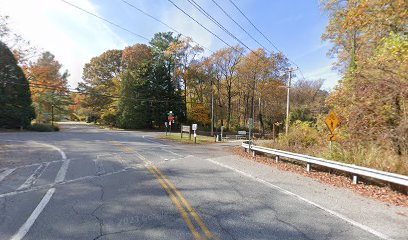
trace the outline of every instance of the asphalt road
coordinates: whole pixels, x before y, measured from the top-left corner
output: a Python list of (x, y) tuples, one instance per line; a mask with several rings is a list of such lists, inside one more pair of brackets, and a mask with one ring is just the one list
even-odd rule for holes
[(312, 179), (292, 173), (282, 171), (234, 156), (224, 149), (233, 144), (185, 145), (162, 141), (156, 138), (157, 133), (117, 131), (105, 130), (83, 124), (63, 124), (62, 131), (57, 133), (7, 132), (0, 133), (0, 239), (217, 239), (402, 239), (408, 239), (408, 209), (392, 206), (362, 197), (346, 189), (337, 188), (322, 184)]

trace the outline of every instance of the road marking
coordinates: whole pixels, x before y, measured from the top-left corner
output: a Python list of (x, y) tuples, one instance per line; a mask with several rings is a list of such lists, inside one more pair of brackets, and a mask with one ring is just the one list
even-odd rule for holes
[(28, 177), (26, 181), (18, 188), (17, 187), (17, 191), (19, 191), (28, 188), (34, 184), (35, 182), (41, 175), (45, 170), (48, 167), (49, 163), (44, 163), (46, 164), (41, 164), (33, 173), (32, 175)]
[(15, 142), (32, 143), (45, 146), (53, 149), (59, 152), (61, 156), (61, 157), (63, 160), (67, 159), (66, 154), (59, 148), (53, 145), (39, 142), (35, 141), (30, 141), (14, 140), (6, 140), (0, 139), (0, 141)]
[[(124, 150), (133, 152), (136, 155), (143, 161), (145, 162), (145, 166), (156, 178), (168, 194), (174, 205), (176, 206), (185, 222), (186, 222), (195, 239), (200, 240), (202, 239), (201, 234), (197, 230), (191, 220), (188, 214), (182, 205), (179, 201), (176, 196), (177, 195), (183, 203), (192, 217), (196, 220), (198, 224), (205, 234), (205, 235), (211, 239), (215, 237), (213, 235), (205, 225), (202, 220), (196, 212), (182, 195), (175, 187), (157, 167), (150, 161), (146, 159), (146, 158), (136, 151), (120, 144), (115, 144)], [(175, 193), (174, 195), (173, 190)]]
[(50, 200), (55, 191), (55, 188), (50, 188), (52, 189), (49, 189), (40, 202), (34, 210), (26, 221), (20, 228), (17, 233), (12, 236), (10, 240), (19, 240), (23, 239), (30, 229), (36, 220)]
[(40, 143), (35, 141), (28, 141), (31, 142), (35, 143), (52, 148), (60, 153), (61, 157), (63, 160), (67, 159), (66, 154), (59, 148), (53, 145), (44, 143)]
[(392, 238), (369, 227), (355, 221), (341, 214), (326, 208), (303, 197), (287, 190), (271, 183), (267, 181), (249, 174), (237, 169), (216, 161), (211, 159), (205, 159), (208, 161), (212, 163), (231, 170), (235, 172), (245, 176), (251, 179), (264, 184), (265, 185), (278, 190), (286, 194), (294, 197), (309, 204), (329, 213), (349, 223), (354, 226), (359, 228), (372, 234), (382, 239), (389, 240), (393, 240)]
[(161, 145), (163, 145), (167, 146), (167, 144), (165, 144), (155, 141), (151, 140), (147, 138), (145, 137), (147, 136), (142, 136), (142, 138), (149, 142)]
[(146, 165), (146, 167), (156, 178), (168, 194), (174, 205), (176, 206), (185, 222), (186, 222), (195, 239), (199, 240), (203, 239), (202, 238), (200, 234), (196, 229), (189, 217), (188, 214), (182, 206), (176, 197), (173, 193), (164, 182), (161, 178), (153, 169), (153, 168), (148, 165)]
[[(202, 220), (195, 210), (191, 206), (183, 196), (176, 188), (166, 177), (162, 171), (155, 166), (152, 162), (148, 160), (138, 152), (134, 151), (134, 152), (141, 160), (145, 162), (145, 167), (156, 177), (159, 182), (169, 195), (172, 201), (179, 211), (184, 220), (187, 224), (192, 234), (194, 235), (195, 239), (202, 239), (200, 235), (195, 228), (182, 205), (180, 203), (177, 198), (174, 194), (168, 187), (169, 186), (181, 200), (187, 209), (190, 214), (196, 221), (207, 237), (214, 238), (214, 236), (207, 227)], [(166, 183), (169, 185), (167, 187)], [(163, 180), (166, 182), (165, 184)]]
[(64, 160), (57, 174), (54, 182), (57, 183), (64, 181), (66, 174), (67, 171), (69, 166), (70, 161), (71, 160), (67, 159), (65, 160)]
[[(51, 161), (48, 161), (44, 162), (36, 163), (25, 165), (16, 166), (14, 169), (26, 168), (28, 167), (37, 166), (42, 164), (53, 163), (61, 162), (64, 160), (55, 160)], [(7, 168), (3, 169), (0, 169), (0, 171), (4, 170), (4, 171), (9, 169)]]
[(176, 194), (180, 199), (189, 212), (191, 214), (198, 224), (208, 238), (212, 239), (215, 237), (214, 236), (207, 227), (202, 220), (195, 210), (187, 201), (183, 196), (180, 191), (177, 190), (175, 186), (171, 183), (161, 170), (157, 168), (154, 164), (149, 165), (155, 170), (170, 187)]
[(15, 169), (15, 168), (11, 169), (7, 169), (0, 173), (0, 182), (9, 175), (16, 170)]
[(162, 148), (160, 149), (166, 152), (168, 152), (175, 155), (180, 157), (184, 157), (184, 156), (174, 152), (167, 149), (164, 149)]
[(142, 169), (146, 168), (145, 167), (145, 166), (141, 164), (136, 164), (131, 167), (129, 167), (116, 171), (97, 176), (86, 176), (61, 182), (57, 182), (43, 185), (31, 188), (26, 190), (9, 192), (1, 194), (0, 193), (0, 198), (17, 195), (19, 194), (26, 193), (53, 187), (55, 186), (67, 184), (80, 181), (87, 180), (95, 178), (103, 177), (117, 174), (131, 170)]

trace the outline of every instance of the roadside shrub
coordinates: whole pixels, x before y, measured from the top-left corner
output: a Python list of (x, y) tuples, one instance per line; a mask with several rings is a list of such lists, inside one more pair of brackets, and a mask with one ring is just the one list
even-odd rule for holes
[(285, 144), (289, 147), (299, 147), (306, 148), (311, 147), (316, 145), (320, 142), (321, 138), (320, 134), (319, 133), (312, 123), (308, 122), (303, 122), (298, 120), (298, 121), (293, 122), (295, 123), (290, 126), (290, 129), (288, 135), (282, 134), (281, 133), (278, 140), (281, 144)]
[(27, 128), (27, 129), (31, 131), (44, 132), (48, 132), (59, 131), (59, 127), (56, 125), (52, 126), (49, 124), (45, 124), (35, 123), (31, 125)]
[(331, 153), (329, 150), (325, 153), (321, 154), (321, 157), (337, 161), (376, 169), (406, 175), (408, 175), (408, 163), (404, 157), (397, 154), (389, 148), (380, 147), (376, 143), (368, 143), (364, 145), (358, 144), (347, 143), (339, 144), (334, 144)]
[(112, 111), (111, 112), (110, 110), (105, 112), (101, 115), (101, 120), (99, 121), (103, 124), (111, 125), (115, 125), (117, 117), (116, 112)]

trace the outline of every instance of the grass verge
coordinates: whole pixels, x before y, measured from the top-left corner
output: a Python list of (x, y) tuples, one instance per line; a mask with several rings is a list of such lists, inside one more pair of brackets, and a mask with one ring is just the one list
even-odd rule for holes
[[(188, 134), (183, 134), (183, 138), (180, 137), (182, 136), (178, 133), (173, 133), (171, 134), (165, 135), (161, 135), (160, 138), (161, 139), (177, 142), (184, 144), (195, 144), (193, 134), (190, 141)], [(214, 143), (214, 139), (213, 137), (197, 135), (197, 144), (205, 144)]]

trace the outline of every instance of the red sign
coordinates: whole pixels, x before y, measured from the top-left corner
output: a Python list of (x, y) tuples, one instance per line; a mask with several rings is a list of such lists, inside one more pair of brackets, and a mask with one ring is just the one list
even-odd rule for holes
[(168, 119), (171, 123), (174, 119), (174, 116), (173, 115), (169, 115), (171, 116), (168, 116)]

